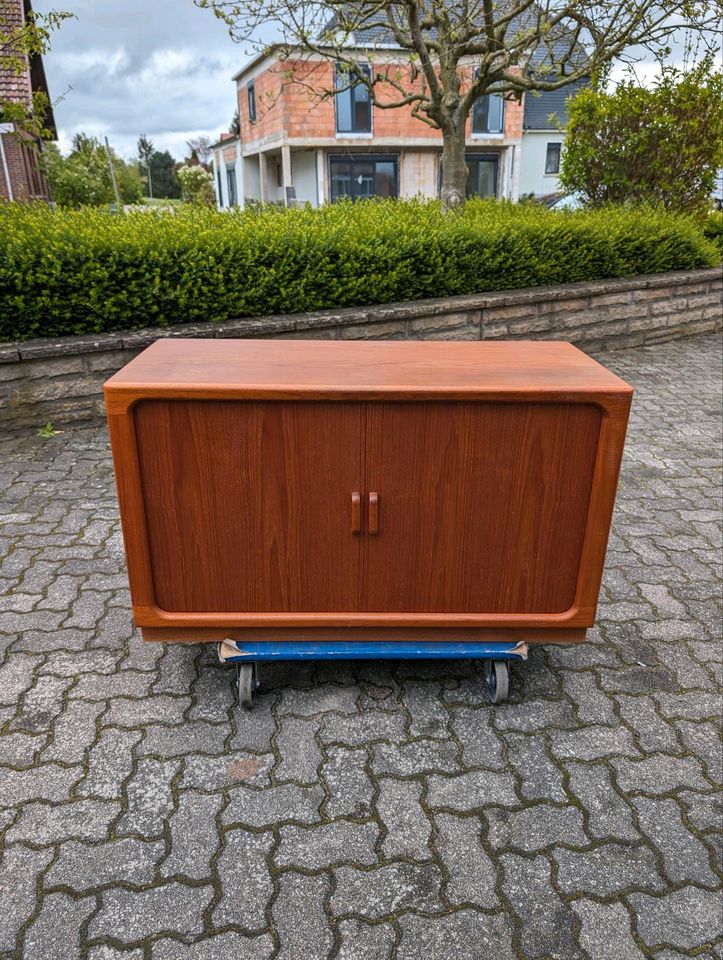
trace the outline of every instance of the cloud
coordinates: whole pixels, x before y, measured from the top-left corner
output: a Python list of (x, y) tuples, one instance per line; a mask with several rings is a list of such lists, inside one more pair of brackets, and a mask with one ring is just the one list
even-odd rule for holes
[(235, 109), (235, 87), (230, 78), (248, 58), (249, 52), (231, 41), (226, 29), (210, 12), (196, 8), (189, 0), (35, 0), (34, 9), (69, 8), (78, 19), (65, 22), (53, 37), (51, 50), (45, 57), (45, 67), (52, 98), (60, 98), (55, 107), (61, 149), (67, 150), (74, 134), (81, 131), (98, 136), (107, 136), (116, 150), (124, 156), (135, 157), (137, 137), (142, 133), (150, 137), (158, 149), (168, 149), (179, 159), (187, 152), (185, 140), (204, 134), (214, 137), (227, 128)]

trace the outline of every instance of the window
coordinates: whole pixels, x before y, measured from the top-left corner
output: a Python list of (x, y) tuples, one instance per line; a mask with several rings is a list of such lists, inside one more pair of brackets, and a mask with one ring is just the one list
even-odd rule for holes
[(398, 158), (394, 155), (345, 155), (331, 155), (329, 159), (330, 183), (330, 197), (333, 202), (345, 197), (355, 200), (374, 196), (385, 197), (396, 197), (398, 193)]
[(230, 166), (226, 168), (228, 191), (228, 203), (229, 207), (233, 207), (237, 205), (237, 193), (236, 174), (235, 167)]
[(477, 196), (484, 197), (497, 197), (498, 159), (497, 155), (467, 155), (465, 159), (468, 169), (468, 174), (466, 190), (466, 196), (471, 197)]
[(218, 166), (216, 171), (217, 175), (217, 186), (218, 202), (219, 206), (223, 206), (222, 182), (221, 171)]
[(560, 169), (561, 146), (561, 142), (551, 142), (547, 144), (545, 167), (545, 174), (558, 174)]
[[(369, 91), (364, 83), (358, 82), (353, 86), (353, 75), (337, 66), (335, 77), (335, 87), (338, 92), (335, 96), (336, 108), (336, 127), (337, 133), (371, 133), (371, 105)], [(370, 67), (366, 65), (359, 65), (358, 69), (365, 77), (370, 77)]]
[(499, 94), (488, 94), (475, 101), (473, 106), (472, 123), (472, 133), (477, 134), (498, 134), (503, 132), (504, 104), (504, 97)]
[(257, 118), (256, 111), (255, 89), (254, 82), (250, 81), (247, 85), (248, 106), (249, 118), (250, 122), (255, 122)]

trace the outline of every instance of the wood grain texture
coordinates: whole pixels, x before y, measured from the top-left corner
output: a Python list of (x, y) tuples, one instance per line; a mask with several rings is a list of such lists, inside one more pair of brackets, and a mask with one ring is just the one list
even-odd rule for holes
[(136, 405), (135, 422), (157, 605), (168, 611), (359, 611), (359, 537), (351, 535), (349, 507), (352, 491), (361, 489), (361, 417), (359, 404), (311, 404), (151, 400)]
[(476, 403), (370, 404), (368, 436), (368, 483), (383, 494), (383, 515), (378, 536), (366, 543), (367, 553), (365, 594), (369, 611), (499, 613), (562, 613), (573, 607), (602, 413), (593, 405)]
[(615, 393), (628, 396), (633, 392), (627, 384), (569, 343), (549, 341), (432, 342), (396, 341), (371, 342), (353, 341), (211, 340), (170, 338), (157, 341), (106, 382), (105, 395), (108, 412), (123, 412), (137, 396), (162, 396), (170, 393), (177, 397), (283, 399), (305, 398), (352, 399), (417, 399), (443, 396), (451, 399), (504, 394), (508, 398), (558, 399), (575, 394)]
[(500, 638), (521, 631), (571, 639), (593, 623), (633, 389), (575, 348), (561, 343), (399, 343), (173, 340), (156, 343), (105, 385), (135, 622), (147, 631), (205, 639), (240, 630), (431, 630), (451, 639), (461, 630), (498, 630)]

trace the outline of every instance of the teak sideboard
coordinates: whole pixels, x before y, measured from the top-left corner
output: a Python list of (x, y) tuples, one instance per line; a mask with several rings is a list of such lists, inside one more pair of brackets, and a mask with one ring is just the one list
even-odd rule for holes
[(148, 640), (411, 640), (581, 641), (594, 620), (633, 388), (566, 342), (330, 341), (181, 339), (158, 340), (107, 381), (105, 393), (135, 620)]

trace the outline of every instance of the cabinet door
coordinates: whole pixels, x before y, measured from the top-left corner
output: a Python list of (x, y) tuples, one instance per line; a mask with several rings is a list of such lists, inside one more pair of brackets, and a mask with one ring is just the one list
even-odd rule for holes
[(296, 612), (357, 611), (359, 607), (360, 535), (352, 533), (352, 492), (361, 491), (361, 405), (352, 403), (158, 400), (140, 401), (134, 416), (156, 602), (163, 610), (181, 612)]
[(369, 403), (368, 408), (367, 491), (378, 496), (378, 532), (365, 537), (365, 583), (366, 609), (373, 612), (514, 614), (564, 612), (573, 606), (602, 415), (594, 405), (469, 402), (406, 403)]

